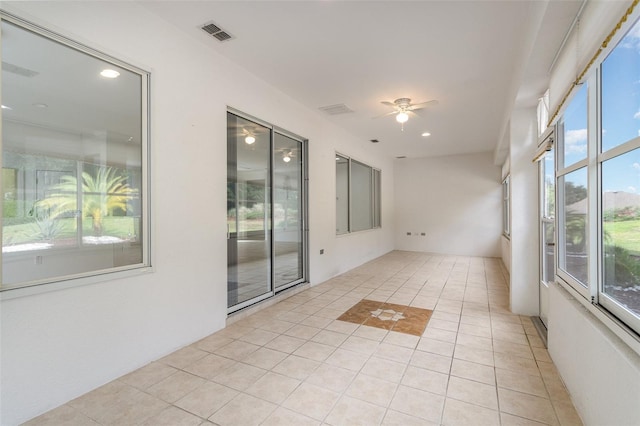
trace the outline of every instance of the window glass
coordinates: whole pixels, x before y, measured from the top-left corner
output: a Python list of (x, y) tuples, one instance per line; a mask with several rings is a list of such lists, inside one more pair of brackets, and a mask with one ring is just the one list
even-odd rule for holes
[(606, 151), (623, 143), (640, 136), (640, 23), (636, 24), (608, 56), (602, 65), (601, 70), (602, 151)]
[(349, 159), (337, 154), (336, 159), (336, 233), (341, 234), (348, 233), (350, 229), (349, 228)]
[(373, 228), (372, 199), (372, 168), (364, 164), (351, 160), (351, 173), (352, 189), (351, 193), (352, 225), (352, 231), (357, 231), (369, 229)]
[(143, 246), (147, 237), (143, 223), (144, 207), (143, 178), (146, 166), (143, 154), (146, 137), (143, 131), (143, 92), (146, 76), (43, 36), (4, 20), (2, 26), (3, 238), (3, 288), (57, 280), (71, 275), (82, 276), (146, 265)]
[(605, 294), (613, 299), (636, 316), (640, 316), (640, 194), (637, 193), (640, 188), (640, 149), (636, 149), (602, 163), (602, 216), (603, 220), (602, 235), (604, 262), (604, 277), (603, 290)]
[(588, 84), (584, 83), (579, 88), (567, 108), (565, 112), (560, 126), (564, 149), (563, 154), (564, 159), (563, 163), (565, 167), (569, 166), (587, 157), (588, 128), (587, 125), (587, 94)]
[(584, 287), (588, 283), (588, 252), (587, 227), (588, 213), (587, 174), (587, 168), (582, 168), (563, 176), (559, 180), (559, 185), (563, 188), (560, 202), (562, 206), (563, 222), (564, 226), (562, 238), (563, 244), (560, 255), (560, 267), (581, 283)]

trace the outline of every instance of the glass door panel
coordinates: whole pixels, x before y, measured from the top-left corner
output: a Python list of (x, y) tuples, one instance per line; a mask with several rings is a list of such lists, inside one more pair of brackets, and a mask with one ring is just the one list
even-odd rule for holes
[(239, 307), (272, 295), (270, 266), (271, 250), (271, 209), (270, 198), (271, 176), (271, 137), (270, 129), (232, 114), (228, 113), (227, 143), (228, 171), (227, 194), (228, 264), (228, 307)]
[(276, 290), (281, 289), (298, 282), (304, 278), (303, 263), (304, 256), (303, 249), (303, 158), (302, 142), (293, 139), (275, 132), (274, 139), (273, 178), (274, 260), (274, 285)]

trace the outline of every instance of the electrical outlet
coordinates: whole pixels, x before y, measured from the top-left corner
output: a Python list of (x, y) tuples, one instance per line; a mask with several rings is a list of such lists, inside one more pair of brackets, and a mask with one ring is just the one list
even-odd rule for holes
[(407, 236), (411, 236), (412, 235), (411, 232), (407, 232), (406, 234)]
[(423, 236), (426, 236), (426, 233), (423, 232), (419, 235)]

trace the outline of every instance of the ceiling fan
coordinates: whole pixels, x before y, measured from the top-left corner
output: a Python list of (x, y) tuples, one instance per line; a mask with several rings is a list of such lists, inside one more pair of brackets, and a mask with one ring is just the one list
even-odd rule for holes
[(373, 118), (379, 118), (392, 115), (396, 115), (396, 120), (403, 125), (409, 118), (409, 113), (413, 113), (415, 111), (423, 109), (428, 106), (433, 106), (438, 104), (438, 100), (433, 100), (412, 104), (410, 98), (399, 98), (392, 102), (388, 101), (381, 101), (382, 104), (393, 107), (393, 111)]

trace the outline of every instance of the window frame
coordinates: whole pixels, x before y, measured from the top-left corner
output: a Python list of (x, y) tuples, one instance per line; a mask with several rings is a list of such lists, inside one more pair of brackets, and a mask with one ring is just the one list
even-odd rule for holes
[[(151, 221), (151, 170), (150, 141), (151, 127), (150, 104), (151, 73), (142, 68), (117, 58), (59, 33), (52, 31), (41, 25), (23, 19), (4, 10), (0, 10), (0, 19), (24, 30), (100, 61), (119, 67), (135, 74), (140, 77), (140, 192), (139, 198), (140, 208), (140, 226), (141, 262), (132, 264), (77, 273), (71, 273), (6, 285), (0, 280), (0, 300), (8, 299), (111, 280), (153, 272), (151, 243), (153, 239)], [(14, 259), (37, 255), (36, 251), (0, 253), (0, 261), (6, 257)], [(77, 247), (56, 249), (56, 254), (67, 252), (69, 256), (78, 251), (92, 250), (91, 246), (81, 245)], [(2, 135), (0, 135), (0, 149), (3, 145)], [(0, 110), (0, 121), (3, 114)], [(108, 166), (108, 162), (102, 166)]]
[[(382, 170), (366, 163), (336, 151), (334, 156), (337, 162), (340, 158), (348, 161), (347, 174), (347, 189), (348, 195), (347, 210), (348, 221), (347, 230), (341, 232), (337, 227), (337, 205), (335, 210), (336, 214), (335, 218), (336, 226), (336, 236), (340, 236), (360, 232), (364, 232), (382, 228)], [(354, 162), (369, 169), (370, 191), (370, 200), (369, 211), (371, 222), (371, 226), (363, 229), (354, 230), (353, 223), (354, 210), (353, 207), (354, 182), (352, 172), (352, 166)], [(337, 203), (337, 185), (338, 179), (336, 169), (336, 184), (335, 186), (336, 194), (335, 198)]]
[[(556, 276), (563, 287), (578, 294), (579, 298), (585, 306), (591, 307), (591, 311), (613, 331), (640, 354), (640, 317), (622, 306), (613, 298), (604, 292), (605, 281), (604, 256), (603, 166), (605, 162), (640, 148), (640, 136), (634, 137), (602, 152), (603, 145), (602, 136), (603, 127), (602, 100), (602, 75), (603, 65), (609, 56), (620, 44), (623, 38), (636, 26), (640, 26), (640, 13), (635, 13), (633, 19), (629, 19), (627, 23), (606, 48), (592, 70), (586, 75), (583, 82), (588, 83), (587, 104), (587, 125), (588, 129), (587, 158), (562, 168), (564, 160), (561, 156), (564, 151), (564, 142), (561, 127), (563, 115), (557, 119), (556, 177), (556, 219), (557, 223), (556, 242)], [(561, 230), (564, 226), (560, 202), (563, 189), (559, 184), (560, 177), (586, 167), (587, 175), (587, 189), (588, 199), (587, 206), (588, 222), (587, 226), (588, 258), (588, 284), (585, 289), (570, 275), (560, 269)]]

